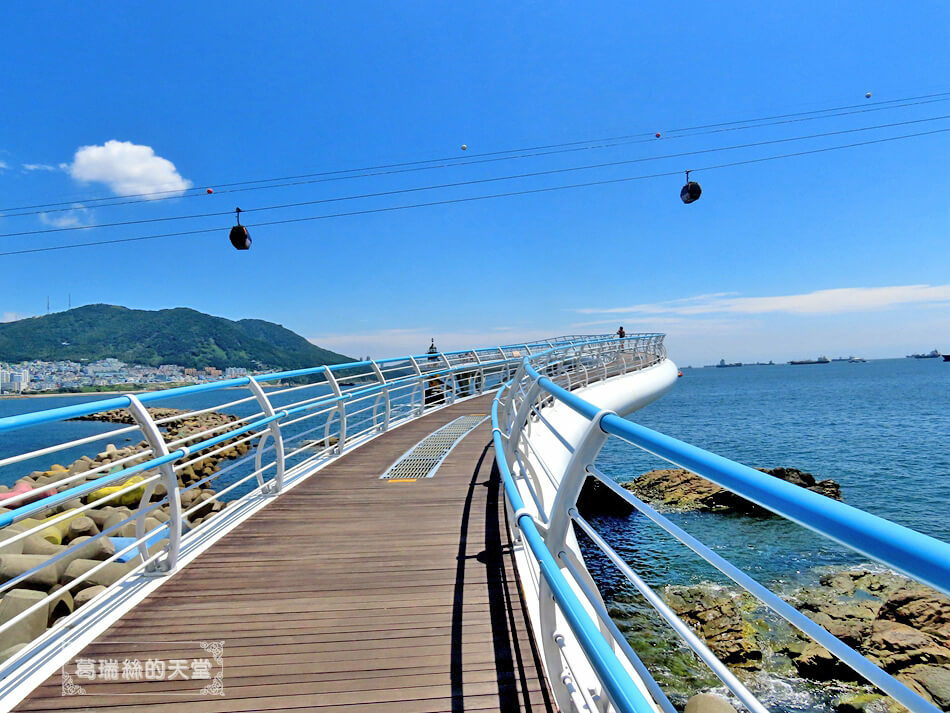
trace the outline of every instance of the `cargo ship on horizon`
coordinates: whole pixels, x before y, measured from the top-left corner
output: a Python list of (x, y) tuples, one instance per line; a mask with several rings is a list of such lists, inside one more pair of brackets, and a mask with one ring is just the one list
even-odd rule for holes
[(831, 362), (827, 357), (822, 355), (815, 360), (795, 360), (789, 361), (789, 365), (799, 365), (822, 364), (827, 364)]

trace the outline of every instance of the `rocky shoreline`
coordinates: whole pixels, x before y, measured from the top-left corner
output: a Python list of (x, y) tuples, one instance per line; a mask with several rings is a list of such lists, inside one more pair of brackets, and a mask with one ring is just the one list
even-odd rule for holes
[[(623, 483), (623, 487), (646, 501), (658, 503), (675, 510), (741, 514), (763, 516), (771, 513), (722, 487), (684, 469), (662, 469), (648, 472), (629, 482)], [(763, 473), (836, 500), (842, 500), (840, 485), (832, 479), (817, 480), (813, 474), (793, 468), (779, 467), (770, 469), (758, 468)]]
[[(25, 532), (48, 520), (150, 477), (156, 471), (147, 471), (65, 502), (56, 508), (39, 514), (42, 519), (27, 518), (0, 530), (0, 583), (6, 582), (60, 555), (70, 547), (89, 541), (87, 545), (32, 574), (12, 589), (5, 592), (0, 600), (0, 623), (7, 622), (52, 592), (62, 593), (45, 608), (38, 610), (0, 635), (0, 660), (6, 659), (59, 620), (68, 615), (124, 576), (137, 565), (137, 557), (128, 562), (114, 561), (89, 577), (88, 571), (116, 553), (117, 538), (136, 538), (135, 521), (125, 523), (107, 537), (92, 541), (92, 537), (132, 516), (145, 494), (145, 486), (114, 496), (107, 504), (94, 507), (11, 544), (3, 544), (15, 534)], [(17, 480), (13, 487), (0, 486), (0, 505), (4, 493), (36, 490), (38, 499), (59, 491), (58, 483), (64, 479), (101, 468), (98, 472), (67, 484), (63, 490), (94, 481), (120, 469), (147, 461), (150, 456), (133, 457), (149, 448), (144, 440), (118, 449), (112, 442), (94, 457), (84, 456), (65, 466), (55, 464), (45, 471), (35, 471)], [(221, 462), (239, 458), (249, 451), (248, 443), (238, 443), (236, 438), (221, 444), (222, 452), (206, 456), (178, 471), (182, 510), (198, 506), (187, 518), (186, 530), (201, 524), (225, 508), (226, 503), (214, 500), (216, 491), (198, 483), (219, 470)], [(237, 417), (217, 412), (207, 412), (172, 421), (162, 426), (165, 442), (182, 439), (187, 446), (209, 437), (196, 434), (237, 421)], [(124, 409), (76, 419), (123, 424), (133, 424), (131, 417)], [(168, 503), (155, 508), (145, 519), (145, 530), (149, 531), (169, 520)], [(184, 415), (189, 412), (170, 408), (148, 408), (155, 420)], [(150, 503), (160, 502), (167, 494), (165, 486), (158, 482), (150, 496)], [(162, 541), (148, 547), (151, 554), (164, 546)], [(71, 591), (62, 588), (75, 580), (82, 580)], [(125, 547), (127, 540), (119, 540), (119, 551)], [(111, 468), (102, 467), (125, 460)]]
[[(950, 598), (895, 573), (851, 569), (824, 574), (818, 586), (799, 588), (785, 598), (807, 616), (942, 710), (950, 710)], [(773, 616), (747, 594), (736, 589), (711, 585), (665, 587), (664, 600), (707, 644), (713, 652), (738, 673), (764, 671), (780, 675), (793, 674), (813, 682), (847, 684), (847, 691), (835, 699), (835, 708), (843, 713), (869, 709), (900, 710), (899, 705), (881, 695), (824, 649)]]
[[(669, 510), (682, 512), (691, 511), (746, 515), (761, 517), (772, 516), (770, 512), (720, 486), (685, 469), (658, 469), (643, 474), (633, 480), (620, 483), (622, 487), (648, 503)], [(578, 510), (585, 515), (628, 516), (634, 511), (633, 507), (617, 496), (595, 478), (588, 478), (578, 499)], [(778, 467), (773, 469), (757, 468), (761, 472), (836, 500), (843, 500), (839, 484), (831, 479), (818, 480), (810, 473), (793, 468)]]
[[(950, 712), (950, 598), (893, 572), (850, 568), (823, 572), (814, 586), (801, 586), (779, 593), (797, 609), (942, 710)], [(707, 583), (698, 585), (669, 585), (660, 590), (666, 602), (749, 687), (763, 689), (763, 678), (776, 682), (802, 678), (821, 708), (843, 713), (903, 713), (906, 709), (880, 693), (824, 649), (807, 638), (737, 587)], [(698, 691), (721, 690), (721, 684), (639, 596), (623, 594), (613, 599), (611, 614), (637, 652), (665, 687), (669, 687), (678, 706)], [(664, 511), (708, 513), (758, 517), (773, 516), (768, 511), (684, 469), (653, 470), (621, 486)], [(587, 480), (578, 508), (584, 515), (629, 516), (634, 509), (593, 478)], [(839, 483), (792, 468), (759, 469), (764, 473), (837, 500), (842, 500)]]

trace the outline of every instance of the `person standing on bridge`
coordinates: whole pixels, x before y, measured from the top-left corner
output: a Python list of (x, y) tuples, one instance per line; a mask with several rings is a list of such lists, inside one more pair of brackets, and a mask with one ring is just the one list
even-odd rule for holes
[[(429, 379), (425, 382), (424, 399), (424, 404), (427, 406), (439, 403), (443, 403), (445, 399), (444, 387), (443, 380), (437, 376)], [(439, 351), (432, 338), (430, 346), (427, 350), (428, 357), (428, 361), (438, 361), (438, 357)]]
[(620, 344), (620, 348), (623, 349), (625, 345), (625, 341), (624, 341), (626, 334), (624, 327), (621, 325), (616, 333), (618, 337), (621, 341)]

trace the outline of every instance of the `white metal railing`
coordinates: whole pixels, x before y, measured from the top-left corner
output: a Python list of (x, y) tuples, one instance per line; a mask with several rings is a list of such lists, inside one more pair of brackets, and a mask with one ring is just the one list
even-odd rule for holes
[[(0, 556), (37, 551), (38, 537), (47, 540), (41, 548), (49, 556), (33, 566), (23, 566), (0, 586), (0, 596), (28, 580), (61, 581), (70, 562), (88, 557), (100, 542), (99, 561), (8, 620), (0, 623), (0, 638), (30, 617), (47, 617), (51, 628), (39, 638), (45, 641), (70, 628), (80, 610), (61, 618), (64, 593), (81, 589), (107, 572), (112, 580), (117, 566), (128, 574), (117, 582), (139, 574), (159, 579), (177, 570), (180, 552), (213, 524), (223, 506), (235, 509), (279, 496), (288, 481), (298, 482), (330, 460), (385, 431), (459, 399), (477, 396), (508, 380), (527, 355), (560, 346), (603, 340), (603, 335), (558, 337), (547, 341), (310, 368), (112, 398), (0, 419), (0, 480), (10, 482), (34, 469), (46, 472), (53, 454), (93, 454), (107, 443), (138, 434), (143, 440), (124, 456), (95, 461), (89, 469), (38, 477), (32, 490), (0, 501)], [(55, 433), (54, 424), (117, 409), (127, 413), (133, 423), (100, 434), (54, 443), (42, 434)], [(23, 430), (36, 434), (40, 446), (21, 453), (5, 453), (3, 434)], [(68, 523), (90, 514), (98, 516), (98, 531), (80, 543), (69, 542)], [(0, 680), (28, 658), (36, 641), (20, 641), (28, 646), (5, 662), (0, 662)], [(201, 405), (156, 419), (148, 406), (192, 406), (197, 398)], [(224, 412), (230, 420), (208, 423), (195, 419)], [(172, 436), (171, 429), (192, 423), (191, 431)], [(211, 458), (218, 460), (209, 473), (202, 468)], [(631, 343), (655, 337), (631, 335)]]
[(584, 565), (575, 534), (579, 529), (591, 541), (748, 710), (763, 713), (767, 710), (578, 511), (576, 501), (587, 478), (595, 478), (641, 513), (882, 691), (915, 713), (936, 713), (939, 709), (837, 638), (601, 472), (594, 463), (607, 438), (616, 437), (708, 479), (773, 512), (835, 540), (945, 593), (950, 593), (950, 545), (645, 428), (597, 406), (572, 391), (634, 371), (643, 384), (652, 368), (667, 370), (664, 378), (675, 380), (675, 366), (665, 362), (661, 336), (631, 343), (616, 339), (557, 346), (525, 358), (511, 381), (501, 386), (493, 404), (493, 441), (507, 496), (515, 539), (531, 565), (527, 573), (518, 570), (524, 589), (538, 598), (528, 609), (560, 710), (582, 710), (674, 713), (672, 705), (616, 627)]

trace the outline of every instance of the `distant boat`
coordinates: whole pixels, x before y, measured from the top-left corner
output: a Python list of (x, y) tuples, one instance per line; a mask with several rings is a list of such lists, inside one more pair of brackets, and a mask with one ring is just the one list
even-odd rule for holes
[(923, 353), (907, 355), (906, 358), (923, 359), (933, 358), (937, 358), (941, 357), (940, 352), (936, 349), (935, 349), (928, 353)]
[(740, 363), (726, 363), (724, 359), (721, 359), (719, 363), (715, 366), (718, 368), (740, 367), (744, 364)]
[(831, 361), (825, 356), (820, 356), (815, 360), (797, 360), (789, 361), (789, 365), (799, 365), (822, 364), (827, 364)]
[(851, 356), (848, 360), (849, 363), (866, 363), (867, 361), (866, 359), (853, 356)]
[(950, 362), (950, 354), (943, 354), (942, 357), (945, 362)]
[(854, 358), (852, 357), (848, 358), (838, 356), (840, 357), (832, 358), (831, 361), (834, 362), (847, 362)]

